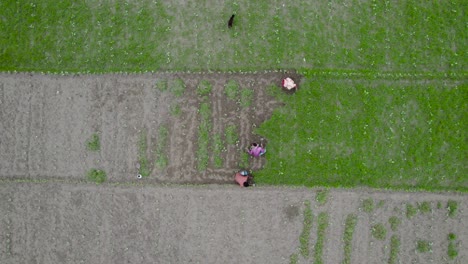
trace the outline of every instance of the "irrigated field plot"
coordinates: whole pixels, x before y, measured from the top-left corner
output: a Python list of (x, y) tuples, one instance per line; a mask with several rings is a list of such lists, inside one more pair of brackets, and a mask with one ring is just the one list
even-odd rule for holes
[[(332, 190), (328, 192), (299, 188), (268, 188), (242, 189), (234, 186), (216, 185), (191, 187), (129, 186), (42, 183), (38, 184), (0, 181), (0, 262), (5, 264), (22, 263), (101, 263), (105, 264), (134, 263), (349, 263), (357, 264), (369, 263), (437, 263), (462, 264), (468, 261), (467, 243), (468, 239), (467, 214), (468, 197), (464, 195), (420, 193), (402, 193)], [(411, 205), (414, 212), (409, 215), (407, 209)]]

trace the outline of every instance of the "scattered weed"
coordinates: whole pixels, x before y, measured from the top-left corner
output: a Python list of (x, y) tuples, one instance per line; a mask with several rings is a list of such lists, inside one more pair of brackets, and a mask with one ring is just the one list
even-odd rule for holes
[(312, 211), (310, 205), (310, 201), (305, 201), (304, 203), (305, 207), (304, 212), (303, 229), (299, 239), (300, 241), (300, 251), (301, 255), (305, 258), (308, 258), (309, 254), (309, 248), (310, 232), (312, 227), (313, 217)]
[(416, 246), (417, 251), (421, 253), (425, 253), (430, 251), (432, 250), (431, 243), (425, 240), (420, 240), (418, 241), (417, 242), (417, 248)]
[(420, 212), (424, 214), (427, 213), (431, 212), (432, 208), (431, 207), (431, 203), (426, 201), (425, 201), (421, 203), (418, 203), (418, 208)]
[(373, 199), (369, 198), (367, 199), (366, 199), (362, 201), (362, 205), (361, 206), (364, 212), (371, 213), (374, 209), (374, 203)]
[(387, 233), (387, 231), (384, 225), (380, 223), (376, 224), (377, 225), (372, 226), (371, 231), (373, 237), (379, 240), (385, 240)]
[(327, 202), (329, 191), (330, 190), (326, 189), (324, 190), (318, 190), (316, 193), (316, 201), (319, 205), (323, 205)]
[(448, 216), (452, 218), (455, 218), (457, 215), (457, 211), (458, 205), (457, 201), (451, 200), (450, 199), (447, 203)]
[(323, 264), (323, 258), (322, 260), (324, 241), (325, 241), (326, 229), (328, 228), (329, 222), (329, 217), (327, 213), (323, 212), (321, 212), (318, 216), (317, 240), (315, 245), (314, 264)]
[(344, 236), (343, 241), (344, 239), (344, 259), (342, 263), (343, 264), (350, 264), (351, 262), (352, 244), (353, 236), (357, 222), (357, 216), (354, 214), (349, 214), (346, 219), (345, 225)]
[(400, 224), (401, 224), (401, 220), (397, 217), (395, 216), (393, 216), (389, 218), (389, 222), (390, 224), (391, 230), (395, 232), (397, 231)]
[(100, 149), (100, 142), (99, 135), (97, 133), (93, 133), (91, 137), (86, 143), (87, 149), (90, 151), (99, 151)]
[(176, 117), (180, 116), (180, 115), (182, 112), (181, 108), (179, 104), (175, 104), (171, 105), (170, 109), (171, 113), (174, 116), (178, 116)]
[(396, 235), (392, 235), (390, 243), (390, 255), (389, 259), (388, 264), (397, 264), (398, 262), (398, 256), (400, 249), (400, 242), (401, 244), (399, 237)]
[(417, 212), (417, 208), (411, 204), (406, 204), (406, 216), (409, 220), (410, 219), (414, 216), (415, 216)]
[(377, 204), (376, 208), (382, 208), (384, 206), (385, 202), (384, 200), (380, 200)]
[(100, 184), (106, 181), (107, 180), (107, 176), (105, 172), (106, 171), (95, 169), (90, 169), (87, 174), (87, 178), (88, 180), (96, 183), (96, 184)]
[(236, 80), (229, 80), (227, 84), (226, 84), (224, 88), (224, 92), (228, 99), (235, 101), (236, 101), (238, 96), (239, 90), (239, 86)]
[(437, 203), (437, 209), (441, 209), (442, 208), (442, 204), (439, 200)]
[(209, 95), (212, 89), (212, 86), (210, 82), (206, 80), (201, 80), (197, 88), (197, 94), (200, 96), (204, 96)]

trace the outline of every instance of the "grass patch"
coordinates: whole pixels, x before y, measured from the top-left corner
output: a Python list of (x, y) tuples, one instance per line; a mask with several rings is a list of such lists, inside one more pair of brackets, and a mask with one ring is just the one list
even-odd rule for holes
[(325, 242), (326, 229), (328, 228), (329, 222), (329, 217), (327, 213), (323, 212), (321, 212), (318, 216), (317, 240), (315, 246), (314, 260), (314, 264), (323, 264), (323, 258), (322, 260), (324, 242)]
[(432, 247), (430, 242), (425, 240), (419, 240), (418, 239), (416, 248), (418, 252), (423, 253), (424, 253), (428, 252), (432, 250)]
[(100, 139), (98, 134), (96, 133), (95, 133), (91, 135), (91, 137), (86, 143), (87, 150), (92, 151), (99, 151), (100, 149)]
[(158, 134), (158, 139), (156, 147), (156, 159), (155, 163), (158, 168), (160, 169), (164, 169), (167, 167), (169, 160), (168, 162), (168, 157), (165, 150), (168, 146), (168, 140), (169, 132), (166, 126), (162, 125), (159, 127)]
[(100, 184), (106, 181), (107, 180), (107, 176), (104, 170), (92, 169), (88, 171), (87, 175), (87, 179), (97, 184)]
[(448, 212), (448, 216), (452, 218), (455, 218), (457, 216), (458, 202), (453, 200), (449, 200), (447, 203), (447, 207), (446, 207)]
[(139, 169), (139, 173), (144, 177), (146, 177), (150, 175), (150, 165), (147, 156), (147, 150), (148, 146), (147, 141), (147, 134), (146, 129), (143, 129), (140, 134), (140, 138), (138, 144), (138, 151)]
[(225, 86), (224, 88), (224, 92), (227, 98), (233, 101), (237, 101), (238, 96), (239, 92), (239, 84), (234, 80), (229, 80)]
[(225, 132), (225, 139), (227, 144), (231, 145), (235, 145), (239, 140), (238, 132), (237, 127), (236, 125), (230, 125), (226, 127)]
[(247, 108), (247, 107), (251, 106), (253, 98), (254, 93), (252, 89), (246, 88), (245, 88), (241, 90), (240, 95), (240, 103), (243, 108)]
[(316, 194), (316, 198), (315, 198), (317, 203), (321, 206), (325, 204), (327, 204), (326, 203), (328, 199), (329, 190), (317, 190)]
[(199, 109), (200, 119), (201, 119), (198, 134), (198, 141), (197, 160), (198, 170), (203, 171), (207, 169), (209, 160), (209, 154), (210, 132), (212, 127), (211, 114), (210, 104), (206, 102), (202, 102)]
[(196, 89), (198, 95), (203, 97), (204, 96), (209, 95), (212, 89), (212, 86), (210, 82), (206, 80), (202, 80), (197, 87), (197, 91)]
[(374, 209), (374, 203), (373, 199), (369, 198), (362, 201), (361, 209), (362, 208), (364, 212), (368, 213), (372, 213)]
[(385, 240), (387, 233), (387, 231), (384, 225), (380, 223), (379, 223), (372, 226), (371, 231), (373, 237), (379, 240)]
[(456, 243), (456, 236), (454, 233), (450, 233), (448, 236), (449, 243), (448, 245), (448, 249), (447, 253), (449, 258), (453, 260), (454, 259), (458, 256), (458, 251)]
[(439, 201), (438, 200), (436, 208), (438, 209), (442, 209), (442, 203)]
[(344, 259), (342, 263), (343, 264), (350, 264), (351, 262), (352, 250), (352, 244), (353, 236), (357, 222), (357, 216), (354, 214), (349, 214), (346, 219), (343, 239), (344, 243)]
[(219, 168), (223, 167), (223, 159), (221, 155), (223, 153), (221, 153), (224, 147), (221, 137), (221, 135), (217, 134), (216, 133), (213, 137), (213, 148), (214, 166), (217, 168)]
[[(24, 1), (1, 1), (0, 16), (4, 18), (0, 27), (4, 37), (0, 41), (0, 70), (108, 72), (118, 71), (131, 72), (163, 70), (240, 70), (313, 68), (318, 69), (363, 69), (368, 70), (410, 72), (418, 70), (463, 72), (465, 64), (463, 53), (467, 36), (464, 16), (465, 2), (461, 0), (433, 2), (429, 3), (405, 0), (390, 4), (365, 0), (353, 5), (335, 5), (331, 7), (327, 1), (319, 2), (301, 0), (288, 2), (286, 9), (268, 2), (236, 1), (236, 9), (240, 15), (232, 29), (227, 29), (226, 22), (233, 11), (232, 3), (220, 4), (214, 1), (207, 1), (202, 8), (168, 2), (114, 0), (100, 2), (43, 0), (35, 3)], [(225, 50), (225, 43), (230, 43), (230, 49)]]
[(299, 251), (300, 253), (304, 258), (308, 258), (309, 254), (309, 247), (310, 233), (312, 226), (313, 220), (313, 216), (312, 211), (310, 205), (310, 201), (305, 201), (304, 203), (305, 207), (304, 211), (303, 228), (303, 229), (299, 238), (300, 243), (300, 247)]
[(418, 209), (421, 213), (425, 214), (426, 213), (432, 212), (430, 211), (432, 210), (431, 203), (427, 201), (423, 201), (425, 202), (418, 203)]
[(186, 89), (186, 86), (183, 80), (179, 78), (172, 80), (168, 83), (168, 90), (177, 97), (181, 97), (184, 93)]
[(410, 219), (417, 214), (417, 208), (411, 204), (406, 204), (406, 216), (409, 220)]
[(397, 231), (400, 224), (401, 224), (401, 220), (397, 217), (395, 216), (393, 216), (389, 218), (389, 220), (390, 226), (392, 231), (395, 232)]
[(293, 94), (283, 98), (284, 106), (273, 113), (272, 117), (257, 128), (256, 132), (269, 140), (269, 153), (276, 153), (268, 157), (268, 162), (259, 174), (256, 182), (269, 184), (286, 185), (339, 187), (366, 186), (380, 188), (389, 188), (439, 190), (468, 190), (468, 173), (464, 165), (464, 153), (468, 153), (464, 139), (466, 138), (462, 113), (468, 112), (468, 104), (461, 99), (467, 95), (467, 89), (452, 82), (430, 81), (424, 85), (414, 81), (405, 82), (395, 81), (363, 80), (319, 78), (307, 78), (301, 82), (301, 89)]
[(396, 235), (392, 235), (390, 242), (390, 254), (388, 262), (388, 264), (397, 264), (398, 262), (398, 256), (400, 251), (400, 247), (401, 243), (399, 237)]

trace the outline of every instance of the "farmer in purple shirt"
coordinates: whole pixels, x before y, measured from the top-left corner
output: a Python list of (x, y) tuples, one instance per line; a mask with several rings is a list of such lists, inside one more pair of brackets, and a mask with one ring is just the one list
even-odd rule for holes
[(262, 146), (264, 145), (259, 145), (256, 143), (252, 143), (252, 144), (249, 149), (248, 147), (248, 152), (251, 156), (256, 157), (258, 157), (264, 155), (266, 153), (266, 149)]

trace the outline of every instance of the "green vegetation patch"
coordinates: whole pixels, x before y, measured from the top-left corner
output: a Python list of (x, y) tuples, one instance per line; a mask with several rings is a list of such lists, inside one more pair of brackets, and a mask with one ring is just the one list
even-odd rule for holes
[(204, 96), (209, 95), (212, 89), (212, 86), (210, 82), (206, 80), (201, 80), (197, 88), (197, 94), (200, 96)]
[(300, 250), (299, 248), (300, 253), (304, 258), (308, 258), (309, 254), (309, 248), (310, 232), (312, 228), (313, 218), (312, 210), (311, 209), (310, 205), (310, 201), (305, 201), (304, 203), (305, 207), (304, 212), (303, 229), (299, 238), (300, 244)]
[(246, 88), (245, 88), (241, 90), (240, 95), (240, 103), (243, 108), (247, 108), (247, 107), (251, 106), (253, 98), (254, 93), (252, 89)]
[(396, 235), (392, 235), (390, 242), (390, 254), (388, 262), (388, 264), (395, 264), (399, 263), (398, 260), (398, 256), (400, 251), (400, 247), (401, 243), (399, 237)]
[(344, 240), (344, 259), (342, 263), (343, 264), (350, 264), (351, 262), (352, 250), (352, 246), (353, 236), (357, 222), (357, 216), (354, 214), (349, 214), (346, 219), (345, 226), (343, 242)]
[(458, 256), (458, 251), (456, 241), (456, 236), (454, 233), (450, 233), (448, 236), (449, 243), (448, 245), (448, 249), (447, 253), (449, 258), (453, 260), (454, 259)]
[(406, 216), (409, 220), (410, 219), (417, 214), (417, 208), (411, 204), (406, 204)]
[(400, 218), (396, 217), (397, 216), (393, 216), (389, 218), (389, 220), (390, 226), (392, 231), (395, 232), (397, 231), (399, 226), (401, 223), (401, 222)]
[(155, 163), (156, 165), (159, 169), (163, 169), (167, 167), (168, 163), (168, 158), (166, 149), (168, 148), (168, 140), (169, 132), (166, 126), (162, 125), (161, 125), (158, 130), (158, 136), (156, 148), (156, 159)]
[(369, 198), (362, 201), (361, 209), (362, 208), (364, 212), (369, 213), (373, 212), (374, 208), (374, 200), (371, 198)]
[(371, 231), (373, 237), (379, 240), (385, 240), (387, 234), (387, 230), (385, 227), (382, 223), (379, 223), (372, 226)]
[(446, 207), (448, 212), (448, 216), (452, 218), (455, 218), (457, 216), (458, 202), (453, 200), (449, 200), (447, 203), (447, 207)]
[(234, 145), (239, 141), (238, 130), (236, 125), (230, 125), (226, 127), (225, 132), (225, 139), (227, 144)]
[(104, 170), (92, 169), (88, 171), (87, 175), (87, 179), (97, 184), (100, 184), (106, 181), (107, 180), (107, 176)]
[(430, 251), (432, 250), (432, 246), (430, 242), (425, 240), (418, 240), (417, 243), (416, 247), (417, 251), (421, 253), (425, 253)]
[(181, 97), (184, 93), (186, 89), (186, 86), (183, 80), (179, 78), (172, 80), (169, 81), (168, 86), (168, 90), (177, 97)]
[(328, 199), (329, 190), (327, 189), (323, 189), (325, 190), (317, 190), (316, 195), (316, 201), (319, 205), (323, 206), (322, 205), (326, 204), (326, 203)]
[(172, 115), (177, 117), (181, 115), (182, 111), (181, 106), (178, 104), (173, 104), (172, 106), (171, 104), (170, 110)]
[(200, 124), (198, 132), (198, 143), (197, 158), (198, 170), (203, 171), (207, 169), (209, 161), (209, 154), (210, 132), (212, 127), (211, 112), (210, 104), (206, 102), (202, 102), (199, 109), (200, 119)]
[(327, 229), (329, 224), (329, 217), (327, 213), (323, 212), (321, 212), (318, 216), (318, 221), (317, 219), (318, 224), (317, 233), (317, 239), (314, 249), (315, 247), (314, 260), (314, 264), (323, 264), (323, 257), (322, 259), (323, 252), (323, 248), (325, 240), (326, 232)]
[(224, 88), (224, 92), (227, 98), (233, 101), (237, 101), (239, 92), (239, 85), (237, 81), (233, 80), (229, 80), (226, 84)]
[(427, 213), (431, 212), (432, 208), (431, 203), (427, 201), (423, 201), (425, 202), (418, 203), (418, 208), (420, 212), (424, 214)]
[(298, 262), (298, 257), (299, 257), (297, 253), (294, 253), (290, 255), (290, 262), (288, 263), (293, 264), (297, 264)]
[(216, 168), (220, 168), (223, 167), (223, 163), (222, 152), (224, 147), (223, 144), (220, 134), (215, 134), (213, 137), (213, 149), (214, 165)]
[(460, 85), (450, 81), (446, 82), (434, 80), (422, 84), (416, 81), (356, 80), (351, 79), (305, 78), (301, 83), (301, 88), (297, 92), (282, 99), (285, 104), (282, 108), (275, 110), (271, 118), (265, 122), (255, 132), (268, 139), (270, 155), (264, 169), (258, 173), (257, 182), (271, 184), (286, 185), (340, 187), (366, 186), (380, 188), (390, 188), (438, 190), (468, 190), (468, 172), (464, 166), (466, 154), (468, 150), (464, 140), (466, 136), (463, 113), (468, 112), (468, 104), (462, 99), (468, 96), (467, 85)]
[(249, 161), (249, 157), (248, 153), (244, 152), (246, 151), (241, 150), (240, 155), (239, 167), (242, 168), (249, 168), (250, 163)]
[(90, 139), (86, 142), (86, 146), (89, 151), (99, 151), (100, 149), (100, 139), (98, 134), (97, 133), (93, 133), (95, 134), (92, 134)]

